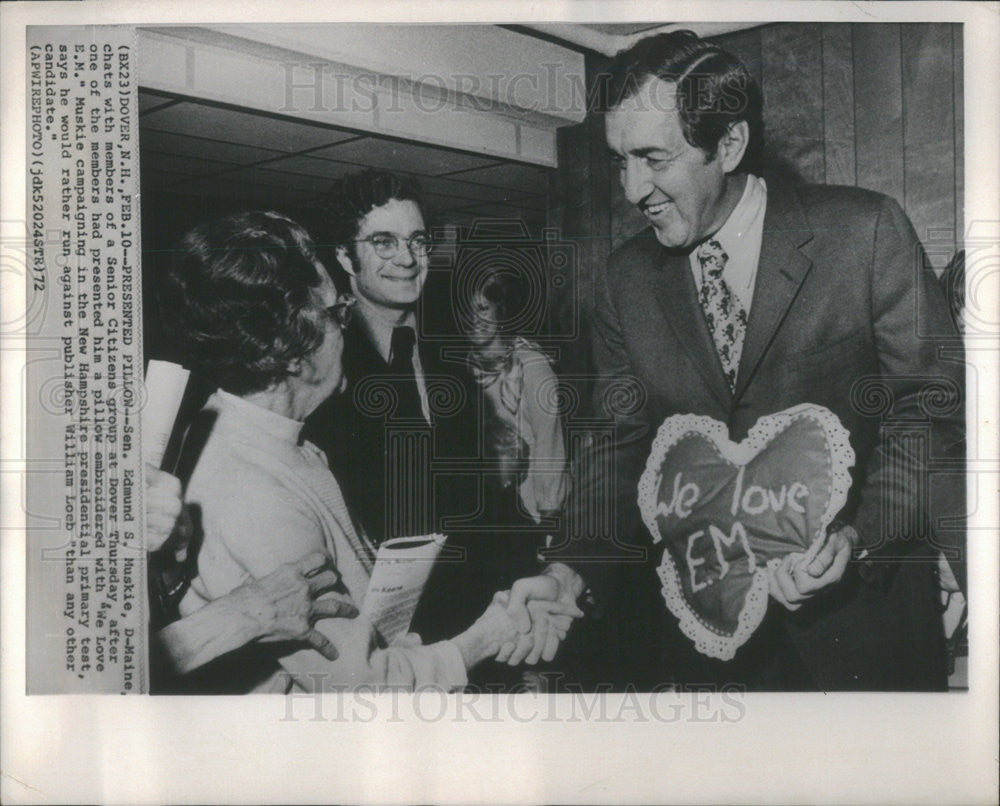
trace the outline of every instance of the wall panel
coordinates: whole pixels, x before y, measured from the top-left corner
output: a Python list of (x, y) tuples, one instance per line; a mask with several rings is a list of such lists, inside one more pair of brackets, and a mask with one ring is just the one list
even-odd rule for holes
[(902, 123), (905, 188), (904, 206), (935, 267), (940, 269), (946, 265), (955, 247), (955, 174), (954, 113), (951, 41), (951, 32), (947, 27), (931, 24), (907, 24), (901, 26), (901, 36), (903, 119)]
[(903, 120), (900, 26), (896, 24), (853, 24), (854, 52), (854, 100), (857, 153), (857, 184), (890, 195), (905, 205), (905, 181), (903, 159)]
[(965, 223), (964, 208), (964, 172), (965, 168), (964, 151), (964, 87), (962, 25), (951, 25), (952, 45), (953, 97), (955, 129), (954, 136), (955, 189), (954, 193), (956, 232), (956, 243), (960, 249), (964, 240)]
[(801, 24), (790, 26), (769, 26), (761, 30), (762, 87), (765, 100), (764, 111), (766, 137), (771, 153), (793, 166), (801, 178), (811, 182), (824, 182), (824, 143), (823, 114), (824, 104), (821, 24)]
[(853, 45), (850, 26), (841, 24), (822, 24), (823, 106), (824, 181), (828, 184), (856, 185), (857, 180), (855, 152), (854, 83)]

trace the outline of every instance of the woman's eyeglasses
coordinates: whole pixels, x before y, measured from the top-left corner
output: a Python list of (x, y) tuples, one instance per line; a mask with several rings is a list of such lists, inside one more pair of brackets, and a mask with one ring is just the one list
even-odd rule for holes
[(338, 297), (337, 302), (326, 308), (327, 315), (341, 330), (345, 329), (351, 321), (353, 308), (357, 301), (353, 295), (349, 294), (343, 294)]
[[(356, 243), (366, 242), (370, 243), (374, 251), (381, 259), (388, 260), (398, 256), (401, 247), (400, 240), (395, 234), (385, 232), (379, 232), (362, 239), (356, 239)], [(433, 248), (433, 242), (425, 232), (416, 232), (403, 242), (414, 257), (420, 258), (429, 255)]]

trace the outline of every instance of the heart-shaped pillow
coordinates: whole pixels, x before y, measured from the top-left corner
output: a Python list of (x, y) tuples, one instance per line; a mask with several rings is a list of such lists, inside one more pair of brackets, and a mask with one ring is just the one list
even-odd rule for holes
[(848, 433), (833, 412), (815, 404), (803, 404), (759, 419), (740, 444), (731, 442), (725, 425), (707, 416), (675, 415), (666, 419), (659, 429), (638, 487), (640, 511), (654, 541), (666, 545), (659, 571), (665, 603), (680, 622), (681, 629), (703, 654), (727, 661), (762, 622), (768, 602), (767, 567), (793, 552), (806, 552), (820, 539), (845, 502), (851, 482), (849, 471), (855, 460)]

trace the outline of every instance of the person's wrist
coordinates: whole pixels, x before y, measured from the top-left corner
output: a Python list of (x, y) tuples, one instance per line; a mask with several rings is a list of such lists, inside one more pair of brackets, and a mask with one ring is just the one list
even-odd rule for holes
[(227, 596), (217, 600), (225, 609), (232, 619), (232, 632), (238, 633), (244, 644), (265, 637), (269, 631), (269, 626), (273, 620), (273, 613), (267, 613), (268, 609), (250, 587), (251, 583), (245, 583), (235, 589)]
[(582, 595), (586, 588), (586, 584), (580, 575), (566, 564), (555, 562), (547, 566), (544, 573), (556, 579), (560, 586), (560, 594), (568, 592), (572, 595), (574, 601)]
[(176, 673), (184, 674), (219, 656), (252, 642), (263, 635), (259, 622), (247, 616), (238, 602), (242, 595), (234, 591), (207, 604), (187, 616), (168, 625), (157, 634), (156, 639), (166, 658)]
[(852, 549), (857, 548), (860, 541), (860, 536), (854, 526), (844, 521), (836, 519), (827, 527), (827, 534), (832, 536), (833, 534), (840, 533), (850, 542)]
[(454, 638), (453, 642), (458, 649), (466, 669), (470, 669), (482, 660), (491, 655), (495, 655), (499, 650), (499, 644), (491, 654), (489, 650), (489, 639), (477, 623)]

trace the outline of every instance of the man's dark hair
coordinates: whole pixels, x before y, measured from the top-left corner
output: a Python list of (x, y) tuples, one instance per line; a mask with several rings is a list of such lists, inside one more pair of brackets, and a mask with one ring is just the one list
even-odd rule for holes
[(325, 325), (318, 313), (312, 292), (319, 284), (313, 245), (303, 227), (275, 212), (249, 212), (214, 220), (195, 227), (180, 240), (160, 290), (161, 308), (169, 332), (187, 365), (202, 371), (208, 380), (232, 394), (241, 395), (266, 389), (290, 375), (289, 364), (312, 353), (323, 342)]
[(393, 199), (400, 201), (412, 201), (422, 208), (419, 188), (415, 181), (389, 172), (367, 169), (346, 176), (334, 183), (324, 196), (307, 211), (305, 216), (309, 230), (316, 242), (320, 258), (343, 291), (349, 290), (343, 284), (344, 278), (340, 276), (339, 265), (336, 259), (336, 251), (339, 246), (346, 246), (352, 260), (356, 262), (356, 245), (353, 241), (358, 236), (361, 219), (374, 209), (383, 206)]
[(760, 173), (763, 144), (762, 94), (758, 84), (741, 61), (735, 55), (687, 30), (680, 30), (649, 37), (616, 54), (602, 79), (601, 111), (609, 111), (637, 93), (648, 80), (655, 78), (676, 85), (677, 102), (683, 135), (689, 144), (702, 150), (708, 159), (714, 158), (719, 142), (734, 122), (746, 121), (749, 127), (749, 143), (738, 170)]

